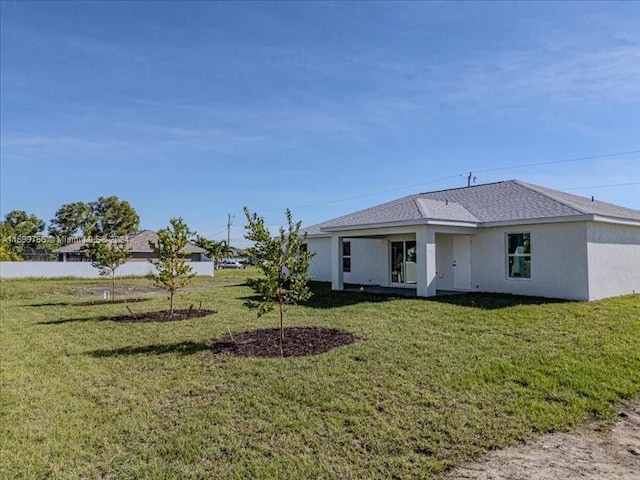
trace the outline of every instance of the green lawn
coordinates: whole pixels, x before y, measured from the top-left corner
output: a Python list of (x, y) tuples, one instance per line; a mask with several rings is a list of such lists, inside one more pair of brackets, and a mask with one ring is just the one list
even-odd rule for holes
[[(288, 325), (318, 325), (346, 329), (363, 339), (358, 343), (317, 356), (282, 359), (237, 358), (212, 354), (208, 345), (225, 334), (258, 327), (276, 327), (277, 321), (273, 314), (258, 320), (242, 304), (252, 291), (242, 283), (248, 272), (222, 271), (214, 278), (198, 278), (190, 292), (181, 295), (177, 306), (188, 307), (191, 303), (218, 310), (216, 315), (180, 322), (135, 324), (110, 322), (108, 316), (127, 313), (126, 305), (86, 305), (108, 281), (70, 280), (2, 281), (0, 425), (0, 477), (9, 479), (28, 478), (428, 478), (488, 450), (521, 441), (538, 432), (568, 430), (589, 416), (612, 421), (616, 402), (640, 395), (640, 295), (589, 303), (558, 302), (483, 294), (425, 300), (330, 292), (326, 285), (314, 285), (315, 297), (306, 305), (289, 309)], [(165, 309), (165, 295), (130, 291), (149, 300), (131, 304), (133, 311)], [(145, 279), (124, 279), (119, 285), (134, 288), (149, 285)]]

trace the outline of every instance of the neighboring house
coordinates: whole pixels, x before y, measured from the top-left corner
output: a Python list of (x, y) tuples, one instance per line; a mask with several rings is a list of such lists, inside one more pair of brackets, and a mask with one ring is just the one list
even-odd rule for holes
[(21, 250), (20, 254), (25, 261), (49, 261), (53, 260), (57, 257), (52, 250), (28, 247)]
[[(131, 255), (128, 261), (144, 261), (156, 257), (149, 245), (149, 242), (157, 243), (158, 237), (156, 232), (149, 230), (144, 230), (126, 236), (127, 245)], [(84, 240), (81, 237), (78, 242), (71, 243), (53, 251), (60, 262), (69, 261), (90, 261), (81, 251), (85, 244)], [(189, 242), (185, 248), (185, 253), (188, 254), (187, 260), (195, 262), (210, 261), (206, 256), (206, 250)]]
[(342, 290), (345, 284), (414, 288), (418, 296), (429, 297), (443, 291), (468, 291), (495, 292), (580, 300), (592, 300), (640, 291), (640, 211), (634, 210), (518, 181), (513, 180), (483, 185), (416, 194), (347, 215), (303, 229), (308, 233), (307, 248), (316, 254), (311, 260), (310, 273), (318, 281), (331, 281), (333, 290)]

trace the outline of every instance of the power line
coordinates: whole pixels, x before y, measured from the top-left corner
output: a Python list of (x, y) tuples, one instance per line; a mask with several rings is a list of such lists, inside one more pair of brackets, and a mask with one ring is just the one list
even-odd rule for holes
[(227, 229), (225, 226), (225, 228), (211, 235), (212, 238), (216, 238), (215, 237), (224, 233), (228, 230)]
[[(520, 165), (515, 165), (472, 170), (468, 173), (460, 173), (437, 178), (426, 182), (422, 182), (369, 193), (365, 194), (310, 204), (289, 207), (292, 209), (301, 209), (317, 207), (350, 201), (408, 189), (432, 184), (448, 180), (456, 179), (478, 173), (501, 171), (547, 165), (552, 165), (575, 162), (607, 158), (617, 157), (640, 153), (640, 149), (631, 151), (619, 152), (597, 155), (550, 161), (537, 162)], [(635, 185), (639, 183), (631, 183), (627, 184), (616, 184), (588, 187), (578, 187), (563, 189), (566, 190), (573, 190), (593, 188), (600, 188), (631, 185)], [(285, 210), (278, 208), (263, 210), (265, 213)], [(215, 236), (229, 230), (229, 227), (213, 235)]]
[[(323, 202), (292, 207), (292, 209), (310, 208), (313, 207), (337, 203), (364, 198), (392, 192), (431, 184), (450, 179), (458, 178), (461, 175), (457, 174), (443, 177), (429, 181), (391, 189), (345, 198), (327, 201)], [(269, 209), (264, 212), (274, 211), (278, 211), (281, 209)]]
[(632, 151), (613, 153), (594, 156), (581, 157), (569, 159), (543, 162), (539, 162), (521, 165), (502, 167), (489, 168), (480, 170), (474, 170), (475, 173), (498, 171), (530, 167), (535, 166), (549, 165), (566, 163), (580, 161), (598, 159), (604, 158), (621, 156), (640, 153), (640, 149)]
[(632, 182), (628, 183), (620, 183), (614, 184), (596, 185), (592, 186), (576, 187), (571, 187), (563, 188), (560, 190), (579, 190), (588, 189), (601, 188), (612, 187), (627, 186), (640, 185), (640, 182)]
[[(631, 151), (620, 152), (591, 156), (580, 157), (568, 159), (552, 161), (538, 162), (526, 164), (482, 169), (469, 172), (469, 178), (475, 179), (471, 174), (485, 172), (500, 171), (546, 165), (551, 165), (574, 162), (622, 156), (640, 153), (640, 149)], [(451, 175), (426, 182), (418, 183), (371, 193), (356, 196), (310, 204), (291, 207), (293, 209), (301, 209), (327, 205), (365, 198), (378, 195), (436, 183), (447, 180), (459, 178), (468, 175), (460, 173), (459, 174)], [(264, 212), (278, 211), (281, 209), (269, 209)]]

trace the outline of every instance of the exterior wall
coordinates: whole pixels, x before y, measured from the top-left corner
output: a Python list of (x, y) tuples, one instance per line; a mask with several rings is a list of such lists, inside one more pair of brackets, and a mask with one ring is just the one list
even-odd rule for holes
[[(479, 229), (477, 234), (473, 236), (471, 241), (472, 261), (472, 289), (476, 291), (505, 293), (577, 300), (589, 300), (587, 245), (587, 222), (568, 222), (566, 223), (544, 224), (510, 227), (496, 227)], [(506, 234), (531, 232), (531, 279), (511, 279), (507, 277)]]
[(326, 237), (322, 238), (308, 238), (306, 241), (308, 251), (316, 254), (311, 258), (309, 272), (312, 279), (318, 281), (327, 282), (331, 281), (331, 237)]
[[(349, 283), (367, 285), (388, 285), (388, 241), (384, 239), (356, 238), (344, 238), (345, 242), (351, 242), (351, 272), (344, 272), (343, 281)], [(331, 281), (331, 238), (312, 238), (306, 240), (308, 251), (316, 253), (310, 262), (310, 274), (313, 280), (322, 281)]]
[[(471, 238), (471, 291), (507, 293), (577, 300), (594, 300), (607, 297), (640, 292), (640, 227), (590, 222), (557, 223), (483, 228), (475, 229)], [(389, 240), (410, 240), (417, 237), (409, 232), (395, 235), (391, 234), (394, 229), (366, 232), (370, 235), (380, 235), (380, 238), (343, 238), (351, 243), (351, 271), (343, 274), (344, 283), (389, 286)], [(507, 273), (506, 233), (531, 233), (531, 279), (509, 279)], [(454, 276), (451, 260), (454, 256), (454, 234), (471, 234), (471, 229), (460, 230), (450, 229), (441, 232), (439, 226), (436, 235), (436, 280), (438, 290), (454, 290)], [(307, 240), (309, 250), (317, 254), (311, 261), (310, 273), (316, 281), (331, 281), (331, 238), (317, 238)]]
[[(100, 277), (98, 269), (92, 266), (90, 262), (0, 262), (0, 278), (48, 278), (65, 277), (98, 278)], [(133, 276), (144, 276), (155, 269), (149, 262), (129, 261), (116, 270), (116, 277)], [(190, 265), (196, 275), (207, 276), (213, 276), (214, 269), (213, 262), (192, 262)]]
[(389, 265), (388, 240), (384, 239), (356, 238), (346, 238), (343, 240), (351, 242), (351, 272), (344, 272), (344, 282), (348, 283), (364, 285), (386, 285), (389, 281)]
[(589, 300), (595, 300), (608, 297), (640, 292), (640, 227), (589, 222), (587, 226), (587, 246), (589, 270)]

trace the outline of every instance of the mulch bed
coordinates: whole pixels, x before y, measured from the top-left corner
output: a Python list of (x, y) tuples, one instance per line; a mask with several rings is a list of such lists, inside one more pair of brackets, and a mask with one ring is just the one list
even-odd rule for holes
[[(331, 350), (357, 342), (359, 338), (346, 331), (319, 327), (287, 327), (284, 332), (283, 357), (296, 357), (320, 354)], [(214, 353), (226, 353), (233, 356), (244, 357), (281, 357), (280, 344), (280, 328), (262, 329), (243, 332), (227, 336), (216, 342), (212, 346)]]
[(133, 313), (109, 318), (111, 320), (119, 322), (138, 322), (142, 323), (147, 322), (165, 322), (180, 321), (207, 316), (218, 312), (216, 310), (198, 309), (175, 309), (172, 316), (169, 310), (147, 312)]

